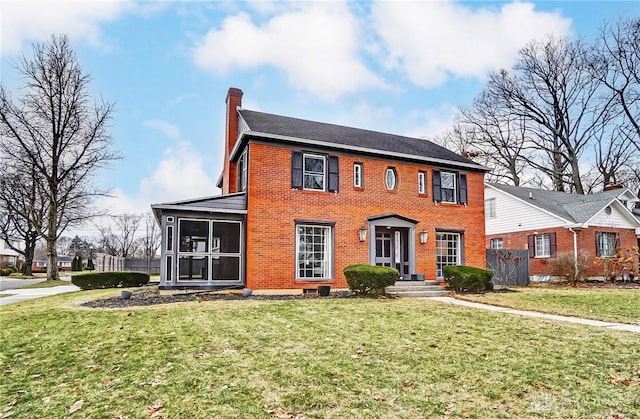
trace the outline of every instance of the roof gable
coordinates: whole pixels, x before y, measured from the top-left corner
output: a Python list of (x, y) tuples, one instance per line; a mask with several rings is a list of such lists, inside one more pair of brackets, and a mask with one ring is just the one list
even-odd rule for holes
[(240, 125), (247, 129), (244, 135), (275, 139), (286, 141), (311, 144), (321, 146), (388, 155), (394, 155), (399, 158), (410, 158), (429, 161), (438, 164), (464, 167), (469, 170), (480, 171), (486, 171), (485, 167), (475, 162), (427, 140), (325, 123), (270, 114), (243, 109), (238, 109), (239, 114), (244, 122)]

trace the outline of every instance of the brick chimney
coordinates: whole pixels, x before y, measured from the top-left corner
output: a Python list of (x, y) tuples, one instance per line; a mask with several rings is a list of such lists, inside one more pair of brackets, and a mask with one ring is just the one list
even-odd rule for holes
[(623, 187), (622, 185), (610, 183), (604, 186), (603, 191), (608, 191), (618, 189), (622, 189)]
[(230, 162), (230, 155), (236, 143), (238, 136), (238, 117), (237, 108), (241, 107), (243, 93), (241, 89), (230, 87), (226, 99), (226, 118), (225, 147), (223, 177), (222, 194), (235, 193), (238, 185), (235, 181), (237, 177), (237, 168), (236, 163)]

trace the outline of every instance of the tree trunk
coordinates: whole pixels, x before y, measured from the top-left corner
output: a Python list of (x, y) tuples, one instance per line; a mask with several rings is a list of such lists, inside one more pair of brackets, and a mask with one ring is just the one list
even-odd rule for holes
[(56, 244), (55, 237), (47, 236), (47, 280), (59, 280), (58, 263)]

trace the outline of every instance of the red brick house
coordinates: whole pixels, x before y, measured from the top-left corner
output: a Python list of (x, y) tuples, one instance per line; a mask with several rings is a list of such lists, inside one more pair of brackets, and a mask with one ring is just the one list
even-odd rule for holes
[[(604, 277), (604, 258), (610, 257), (620, 249), (624, 251), (637, 246), (640, 235), (640, 219), (632, 213), (639, 198), (626, 188), (610, 187), (599, 193), (583, 195), (511, 186), (488, 182), (485, 186), (485, 206), (486, 244), (488, 248), (529, 249), (529, 272), (532, 280), (547, 280), (551, 278), (553, 261), (563, 254), (571, 256), (574, 261), (584, 259), (589, 264), (588, 275), (594, 277)], [(638, 263), (636, 255), (634, 262), (627, 268), (637, 271)]]
[(243, 91), (231, 87), (226, 98), (227, 110), (223, 172), (218, 183), (223, 195), (151, 205), (163, 231), (161, 288), (248, 287), (254, 289), (314, 289), (327, 284), (335, 288), (348, 288), (342, 268), (356, 262), (397, 267), (405, 281), (422, 274), (427, 279), (441, 278), (442, 266), (456, 264), (485, 267), (484, 208), (484, 167), (459, 155), (425, 140), (275, 115), (243, 109), (241, 103)]

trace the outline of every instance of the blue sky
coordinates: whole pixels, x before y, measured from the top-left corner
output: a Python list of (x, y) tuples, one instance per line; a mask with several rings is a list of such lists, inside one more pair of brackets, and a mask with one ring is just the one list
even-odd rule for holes
[(11, 89), (19, 84), (10, 62), (30, 50), (30, 42), (46, 41), (52, 33), (67, 33), (82, 65), (92, 77), (92, 92), (116, 103), (111, 130), (115, 147), (125, 157), (100, 174), (99, 184), (112, 188), (114, 197), (99, 204), (116, 212), (149, 210), (149, 204), (219, 194), (215, 184), (222, 167), (224, 124), (224, 100), (229, 86), (244, 90), (243, 107), (255, 110), (394, 133), (429, 138), (449, 128), (457, 106), (467, 106), (482, 87), (488, 71), (511, 66), (520, 48), (533, 39), (542, 39), (552, 32), (555, 36), (576, 35), (591, 40), (605, 20), (640, 14), (640, 2), (588, 1), (481, 2), (477, 1), (283, 2), (181, 1), (177, 2), (77, 1), (1, 1), (1, 81)]

